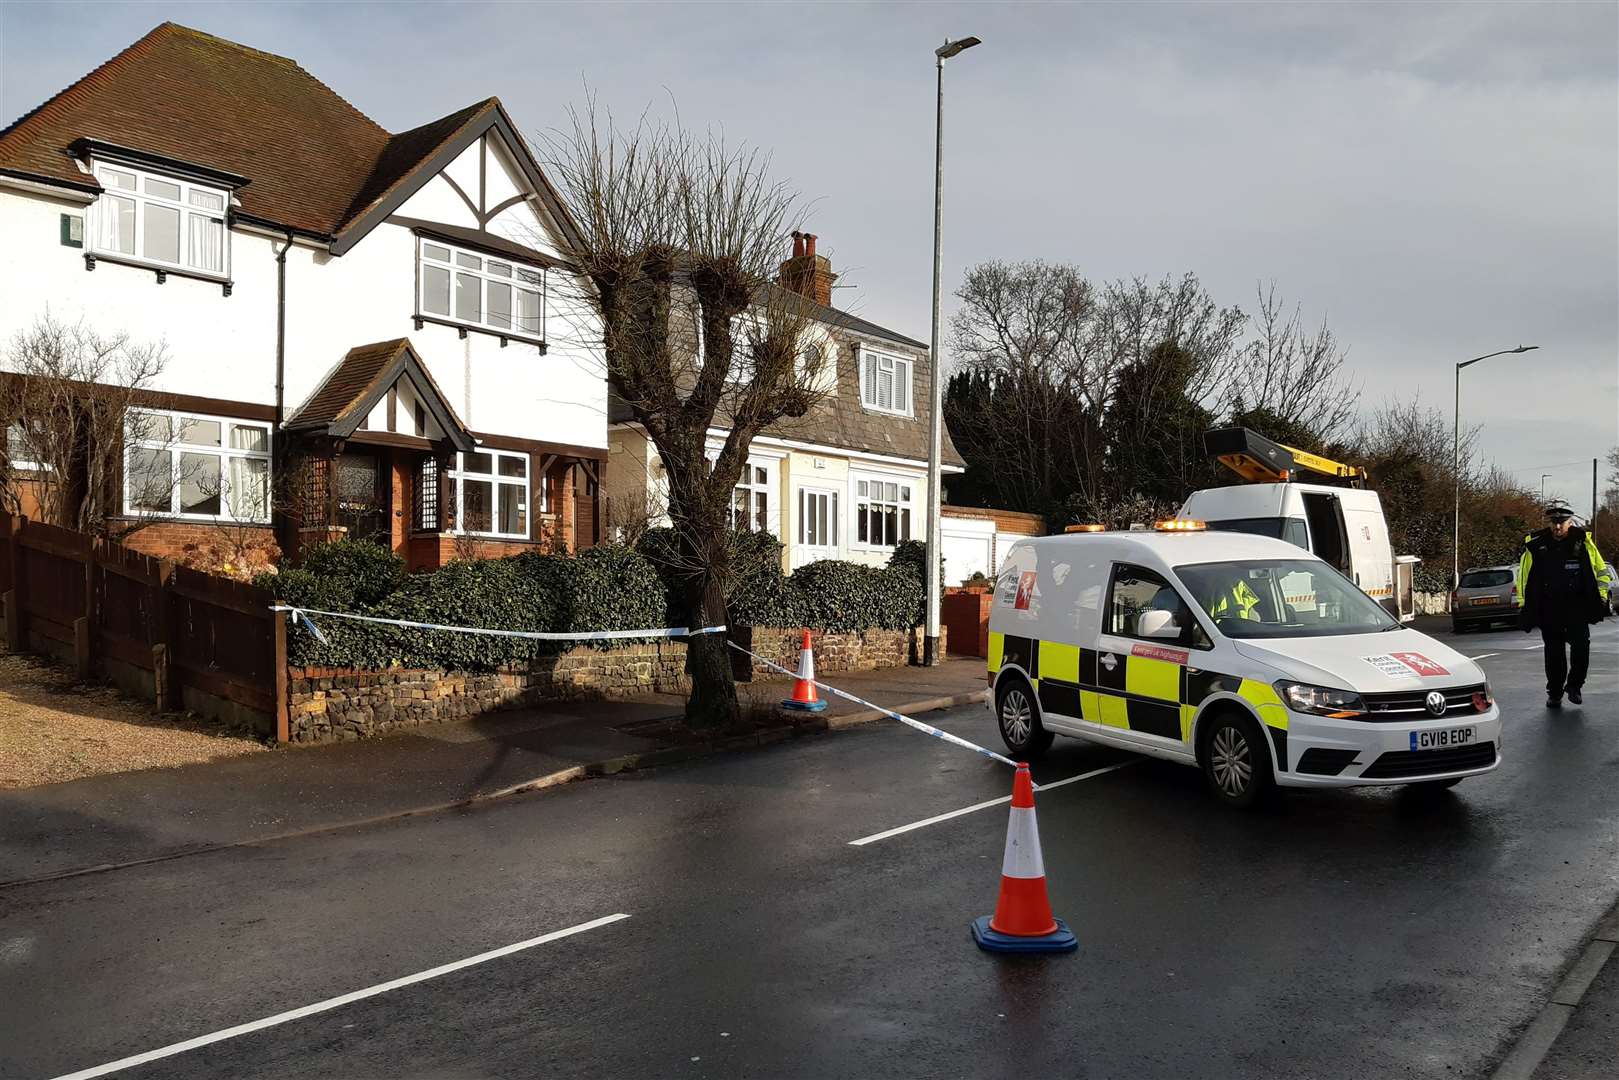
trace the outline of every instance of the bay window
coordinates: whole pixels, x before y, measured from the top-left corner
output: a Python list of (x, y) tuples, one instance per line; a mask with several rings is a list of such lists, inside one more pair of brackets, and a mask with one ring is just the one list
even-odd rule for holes
[(911, 538), (911, 524), (913, 500), (913, 487), (910, 481), (873, 477), (860, 477), (856, 481), (856, 539), (859, 544), (868, 547), (893, 547)]
[(104, 191), (92, 208), (87, 240), (90, 251), (99, 255), (130, 259), (156, 266), (224, 278), (228, 272), (227, 193), (223, 190), (119, 164), (97, 163), (93, 170)]
[(458, 455), (456, 467), (447, 474), (448, 485), (445, 495), (453, 515), (453, 533), (527, 539), (529, 535), (529, 456), (525, 453), (495, 450), (484, 450)]
[(266, 524), (270, 523), (270, 426), (266, 423), (148, 410), (132, 410), (126, 426), (124, 469), (124, 508), (126, 513), (209, 520), (226, 520)]
[(510, 335), (538, 339), (544, 339), (544, 271), (498, 257), (461, 249), (423, 237), (419, 241), (419, 289), (417, 313)]

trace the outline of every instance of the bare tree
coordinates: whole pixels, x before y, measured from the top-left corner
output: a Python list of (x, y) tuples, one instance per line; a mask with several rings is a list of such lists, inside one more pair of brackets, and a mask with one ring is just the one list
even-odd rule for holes
[(1254, 335), (1230, 374), (1228, 403), (1269, 414), (1289, 426), (1309, 431), (1325, 441), (1345, 437), (1356, 418), (1360, 394), (1343, 372), (1347, 354), (1324, 320), (1313, 331), (1303, 326), (1300, 306), (1288, 312), (1273, 283), (1257, 288), (1257, 305), (1249, 320)]
[[(149, 393), (167, 363), (166, 348), (160, 343), (136, 343), (126, 334), (102, 334), (81, 321), (66, 323), (46, 312), (14, 337), (0, 366), (0, 419), (7, 433), (8, 475), (0, 474), (0, 498), (13, 513), (23, 507), (25, 484), (38, 517), (50, 523), (92, 534), (127, 533), (148, 518), (139, 510), (129, 519), (123, 513), (123, 488), (132, 507), (166, 506), (177, 479), (173, 470), (134, 469), (125, 477), (124, 446), (142, 442), (154, 460), (180, 437), (167, 417), (135, 408)], [(18, 462), (27, 463), (26, 475), (19, 474)]]
[[(728, 146), (724, 139), (642, 119), (632, 130), (621, 129), (592, 104), (572, 114), (571, 128), (546, 138), (550, 172), (578, 230), (564, 240), (566, 258), (582, 280), (577, 302), (599, 319), (608, 385), (652, 440), (665, 468), (669, 517), (676, 534), (686, 622), (695, 627), (725, 623), (733, 497), (753, 438), (775, 421), (804, 415), (827, 388), (821, 365), (806, 361), (809, 316), (800, 297), (770, 283), (797, 222), (797, 195), (769, 176), (767, 157), (758, 151)], [(688, 642), (687, 667), (693, 683), (686, 716), (693, 727), (738, 726), (742, 723), (726, 642), (720, 635), (699, 635)], [(709, 431), (724, 428), (717, 452), (710, 456)]]

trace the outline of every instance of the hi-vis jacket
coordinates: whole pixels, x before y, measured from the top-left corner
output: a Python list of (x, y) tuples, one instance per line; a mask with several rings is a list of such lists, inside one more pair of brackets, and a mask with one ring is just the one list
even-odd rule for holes
[[(1568, 535), (1584, 563), (1578, 568), (1579, 594), (1574, 603), (1584, 602), (1583, 609), (1561, 612), (1546, 611), (1547, 604), (1545, 576), (1560, 569), (1547, 564), (1548, 550), (1556, 541), (1548, 527), (1527, 536), (1515, 579), (1521, 603), (1520, 625), (1526, 630), (1540, 626), (1599, 621), (1608, 614), (1607, 599), (1613, 584), (1610, 573), (1588, 530), (1574, 526)], [(1537, 552), (1542, 558), (1536, 563)]]

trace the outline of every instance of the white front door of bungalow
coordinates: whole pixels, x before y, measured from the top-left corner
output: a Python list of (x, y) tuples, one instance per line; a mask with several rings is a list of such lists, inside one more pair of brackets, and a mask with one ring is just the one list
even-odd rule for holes
[(791, 563), (794, 568), (822, 559), (838, 557), (840, 550), (839, 494), (836, 490), (802, 486), (797, 492), (795, 523)]

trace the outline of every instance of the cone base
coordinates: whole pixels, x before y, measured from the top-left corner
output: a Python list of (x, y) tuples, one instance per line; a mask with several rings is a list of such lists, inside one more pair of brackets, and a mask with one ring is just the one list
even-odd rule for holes
[(796, 711), (815, 712), (823, 711), (827, 708), (826, 701), (801, 702), (794, 700), (783, 700), (781, 704), (783, 708)]
[(1077, 950), (1077, 939), (1064, 921), (1056, 919), (1056, 930), (1048, 934), (1037, 936), (1008, 935), (991, 929), (989, 925), (992, 917), (985, 915), (974, 920), (971, 924), (972, 935), (977, 945), (985, 951), (1012, 953), (1068, 952)]

